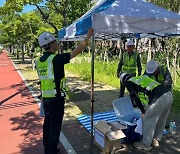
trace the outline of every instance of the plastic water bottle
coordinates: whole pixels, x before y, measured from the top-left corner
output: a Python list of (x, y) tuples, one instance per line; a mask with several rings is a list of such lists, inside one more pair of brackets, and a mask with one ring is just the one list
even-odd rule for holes
[(173, 131), (173, 123), (171, 119), (169, 126), (169, 132), (172, 133)]
[(175, 134), (176, 132), (176, 123), (174, 121), (173, 124), (172, 134)]
[(134, 119), (133, 122), (133, 124), (137, 124), (137, 119)]

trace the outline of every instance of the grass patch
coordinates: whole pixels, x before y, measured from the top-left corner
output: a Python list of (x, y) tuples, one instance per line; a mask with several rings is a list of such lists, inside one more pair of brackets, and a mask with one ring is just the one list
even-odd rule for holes
[(172, 113), (178, 113), (180, 110), (180, 102), (179, 104), (180, 98), (180, 78), (178, 78), (176, 83), (173, 88), (173, 102), (172, 109), (170, 109), (174, 112)]
[[(95, 82), (99, 82), (110, 85), (114, 87), (119, 88), (119, 80), (116, 76), (116, 70), (118, 65), (118, 61), (112, 61), (114, 62), (105, 63), (99, 62), (95, 62), (95, 66), (94, 70), (95, 76), (94, 74), (95, 80)], [(78, 74), (83, 80), (91, 82), (91, 64), (86, 62), (87, 61), (84, 61), (80, 63), (71, 63), (66, 65), (65, 68), (67, 70), (74, 73)]]

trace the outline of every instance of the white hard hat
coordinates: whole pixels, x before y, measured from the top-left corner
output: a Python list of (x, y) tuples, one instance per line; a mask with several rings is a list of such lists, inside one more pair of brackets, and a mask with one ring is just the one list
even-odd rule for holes
[(134, 47), (134, 42), (132, 40), (128, 40), (126, 43), (126, 46), (132, 46), (133, 45)]
[(158, 67), (158, 63), (154, 60), (150, 60), (150, 62), (149, 60), (146, 66), (146, 73), (151, 74), (153, 74), (155, 72)]
[(49, 32), (44, 32), (41, 34), (40, 35), (38, 39), (39, 44), (41, 47), (55, 40), (56, 40), (54, 36)]

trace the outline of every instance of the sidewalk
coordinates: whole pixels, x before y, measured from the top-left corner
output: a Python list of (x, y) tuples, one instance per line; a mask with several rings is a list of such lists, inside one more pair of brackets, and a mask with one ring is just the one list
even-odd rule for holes
[[(0, 55), (0, 73), (1, 71), (0, 80), (0, 125), (1, 123), (0, 132), (0, 138), (1, 142), (0, 151), (1, 154), (43, 154), (44, 150), (42, 140), (42, 130), (43, 118), (39, 118), (39, 107), (37, 103), (29, 90), (11, 61), (8, 57), (5, 51)], [(61, 143), (60, 146), (63, 154), (66, 153)]]

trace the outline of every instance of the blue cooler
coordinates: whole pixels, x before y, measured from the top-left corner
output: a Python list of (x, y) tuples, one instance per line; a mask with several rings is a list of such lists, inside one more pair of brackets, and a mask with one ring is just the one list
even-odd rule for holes
[(132, 104), (131, 99), (130, 97), (123, 97), (118, 99), (117, 99), (114, 101), (112, 103), (115, 113), (116, 117), (117, 117), (119, 122), (122, 124), (127, 126), (127, 129), (123, 130), (122, 130), (126, 136), (126, 138), (125, 139), (130, 142), (134, 142), (139, 141), (141, 140), (142, 136), (134, 131), (137, 125), (136, 126), (136, 121), (141, 118), (141, 114), (140, 110), (136, 109), (134, 109)]

